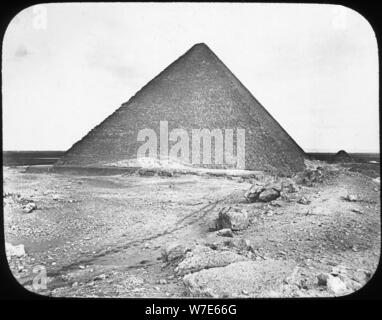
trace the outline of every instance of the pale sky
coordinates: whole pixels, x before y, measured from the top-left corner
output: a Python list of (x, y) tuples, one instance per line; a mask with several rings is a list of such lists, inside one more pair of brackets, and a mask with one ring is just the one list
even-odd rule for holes
[(85, 3), (81, 4), (46, 4), (28, 8), (19, 13), (8, 26), (3, 43), (3, 150), (66, 150), (125, 102), (156, 75), (196, 43), (205, 42), (306, 152), (333, 152), (343, 149), (349, 152), (379, 152), (378, 67), (377, 43), (373, 29), (363, 16), (343, 6), (303, 4), (223, 4), (211, 3), (199, 4), (174, 3), (160, 4)]

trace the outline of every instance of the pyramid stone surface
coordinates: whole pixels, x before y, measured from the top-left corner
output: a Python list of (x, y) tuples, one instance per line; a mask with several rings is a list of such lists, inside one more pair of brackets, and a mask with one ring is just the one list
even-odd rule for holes
[[(245, 129), (245, 169), (254, 170), (274, 170), (282, 172), (297, 172), (304, 168), (304, 152), (286, 132), (219, 59), (205, 44), (197, 44), (170, 65), (112, 114), (92, 130), (83, 138), (72, 146), (56, 164), (58, 166), (103, 166), (123, 160), (136, 158), (138, 148), (144, 143), (136, 141), (139, 130), (147, 128), (152, 129), (158, 134), (158, 158), (159, 156), (159, 121), (168, 121), (169, 133), (172, 129), (179, 128), (186, 129), (191, 137), (191, 129), (233, 129), (240, 128)], [(225, 166), (214, 164), (214, 152), (212, 152), (212, 165), (199, 165), (199, 167), (222, 168)], [(203, 156), (201, 147), (201, 160)], [(234, 151), (236, 146), (234, 139)]]

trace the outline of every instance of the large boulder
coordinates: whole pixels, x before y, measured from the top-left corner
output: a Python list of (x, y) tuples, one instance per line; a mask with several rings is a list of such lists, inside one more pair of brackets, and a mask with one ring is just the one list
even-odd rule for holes
[(244, 196), (248, 202), (254, 202), (258, 201), (260, 193), (265, 190), (264, 186), (252, 185), (247, 191), (244, 195)]
[(248, 202), (269, 202), (278, 198), (282, 189), (282, 185), (280, 184), (267, 184), (269, 185), (261, 186), (255, 185), (251, 186), (249, 190), (245, 193), (244, 197), (246, 198)]
[(184, 275), (190, 273), (197, 272), (201, 270), (206, 269), (218, 267), (223, 267), (229, 264), (236, 262), (242, 261), (246, 261), (249, 259), (232, 251), (224, 250), (222, 251), (214, 250), (207, 246), (197, 245), (193, 250), (187, 253), (185, 258), (178, 265), (175, 269), (175, 272), (179, 275)]
[(219, 228), (222, 229), (226, 229), (226, 228), (230, 229), (234, 231), (243, 230), (247, 228), (249, 223), (248, 214), (246, 210), (242, 209), (227, 207), (226, 207), (221, 210), (220, 209), (218, 220)]
[(186, 275), (183, 279), (183, 281), (189, 293), (195, 297), (231, 298), (240, 297), (278, 297), (283, 296), (284, 280), (291, 275), (295, 267), (295, 263), (290, 261), (276, 260), (270, 260), (254, 261), (250, 261), (238, 262), (230, 264), (224, 267), (213, 268)]
[(6, 254), (9, 258), (13, 256), (19, 257), (24, 256), (26, 255), (24, 246), (23, 244), (17, 245), (15, 245), (15, 246), (9, 243), (5, 243)]
[(348, 289), (346, 284), (340, 277), (331, 275), (329, 274), (327, 278), (327, 282), (326, 285), (329, 291), (335, 294), (336, 296), (340, 296), (345, 295), (351, 293), (351, 290)]
[(269, 189), (266, 189), (262, 192), (260, 193), (259, 197), (259, 201), (264, 202), (269, 202), (276, 199), (280, 196), (280, 191), (277, 190), (272, 188), (267, 188)]

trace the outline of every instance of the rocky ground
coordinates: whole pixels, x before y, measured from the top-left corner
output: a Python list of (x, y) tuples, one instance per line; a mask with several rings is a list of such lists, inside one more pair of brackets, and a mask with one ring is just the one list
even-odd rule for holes
[(380, 190), (379, 165), (372, 171), (368, 165), (366, 174), (357, 165), (357, 169), (310, 160), (307, 172), (292, 178), (279, 178), (263, 174), (245, 177), (198, 175), (147, 176), (143, 174), (108, 176), (91, 176), (25, 172), (25, 167), (4, 167), (4, 218), (8, 260), (13, 275), (26, 289), (45, 295), (72, 297), (258, 297), (339, 296), (351, 293), (359, 289), (372, 277), (380, 258)]

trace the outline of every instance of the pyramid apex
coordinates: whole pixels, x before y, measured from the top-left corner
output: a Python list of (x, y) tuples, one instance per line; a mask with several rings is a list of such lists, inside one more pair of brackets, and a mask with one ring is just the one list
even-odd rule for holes
[(204, 43), (197, 43), (191, 47), (191, 49), (195, 49), (198, 48), (203, 49), (201, 48), (206, 49), (210, 50), (210, 48)]
[(201, 46), (208, 47), (205, 43), (201, 42), (199, 43), (197, 43), (193, 46)]

